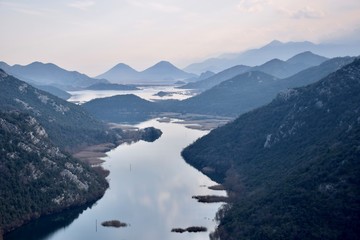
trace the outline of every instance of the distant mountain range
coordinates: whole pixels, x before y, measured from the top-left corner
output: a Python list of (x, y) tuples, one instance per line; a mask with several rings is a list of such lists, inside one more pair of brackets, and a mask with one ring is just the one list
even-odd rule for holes
[(360, 183), (359, 179), (360, 171), (359, 157), (360, 131), (359, 105), (360, 101), (360, 59), (356, 59), (353, 63), (347, 65), (317, 82), (308, 86), (289, 90), (280, 94), (269, 104), (242, 115), (233, 122), (214, 130), (185, 149), (182, 153), (185, 160), (190, 164), (224, 185), (231, 197), (231, 207), (224, 207), (220, 213), (221, 217), (219, 226), (213, 235), (214, 239), (226, 239), (230, 240), (245, 239), (360, 239)]
[(360, 54), (360, 50), (354, 50), (355, 48), (351, 46), (336, 44), (315, 44), (309, 41), (301, 42), (282, 42), (275, 40), (258, 49), (252, 49), (238, 53), (224, 54), (217, 58), (211, 58), (199, 63), (192, 64), (184, 68), (185, 71), (198, 74), (207, 71), (219, 72), (236, 65), (241, 65), (256, 66), (275, 58), (282, 60), (284, 60), (302, 52), (308, 51), (331, 58), (341, 56), (354, 56)]
[(131, 84), (170, 84), (174, 83), (178, 80), (184, 80), (190, 78), (196, 77), (195, 74), (188, 73), (178, 68), (169, 62), (165, 61), (161, 61), (153, 66), (146, 69), (146, 70), (139, 72), (127, 65), (122, 63), (118, 64), (106, 72), (96, 77), (106, 79), (112, 83)]
[(289, 88), (298, 87), (313, 83), (317, 81), (347, 64), (351, 63), (355, 59), (350, 57), (329, 59), (318, 66), (308, 68), (288, 78), (280, 79), (266, 73), (258, 71), (245, 72), (229, 78), (231, 71), (243, 70), (243, 66), (237, 66), (218, 74), (218, 76), (222, 74), (224, 80), (227, 76), (228, 79), (193, 97), (180, 101), (173, 100), (154, 102), (147, 101), (133, 95), (119, 96), (92, 100), (83, 105), (88, 111), (101, 120), (117, 122), (127, 122), (145, 120), (157, 115), (162, 112), (169, 112), (188, 113), (210, 115), (219, 115), (229, 117), (235, 117), (241, 114), (254, 109), (270, 102), (279, 92), (284, 91)]
[(208, 78), (187, 84), (181, 87), (185, 89), (197, 89), (204, 90), (209, 89), (225, 80), (229, 79), (245, 72), (254, 71), (260, 71), (268, 74), (278, 78), (285, 78), (293, 75), (301, 71), (310, 67), (318, 65), (329, 59), (324, 57), (314, 54), (308, 51), (301, 53), (294, 56), (285, 61), (280, 60), (276, 58), (269, 61), (261, 65), (253, 67), (246, 66), (242, 65), (238, 65), (225, 70), (218, 73)]
[(238, 75), (223, 82), (195, 96), (173, 104), (175, 106), (172, 111), (184, 111), (190, 113), (196, 113), (212, 115), (236, 116), (261, 106), (270, 102), (279, 92), (284, 91), (289, 88), (299, 87), (316, 82), (331, 73), (352, 62), (354, 58), (348, 57), (331, 59), (319, 65), (304, 70), (294, 75), (284, 79), (279, 79), (263, 72), (249, 72)]
[(12, 75), (26, 82), (40, 86), (48, 85), (53, 86), (59, 88), (63, 90), (76, 90), (84, 88), (97, 83), (107, 83), (108, 81), (101, 79), (97, 79), (89, 77), (76, 71), (68, 71), (52, 63), (48, 63), (34, 62), (28, 65), (16, 65), (10, 66), (4, 62), (0, 62), (0, 68)]

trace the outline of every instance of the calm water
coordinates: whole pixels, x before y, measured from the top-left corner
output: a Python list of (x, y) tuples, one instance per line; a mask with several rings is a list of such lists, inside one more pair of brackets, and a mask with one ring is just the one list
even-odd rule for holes
[[(180, 154), (182, 149), (208, 132), (189, 129), (180, 124), (170, 123), (160, 123), (152, 119), (137, 126), (142, 127), (153, 126), (162, 130), (163, 134), (160, 139), (152, 143), (142, 141), (129, 145), (122, 145), (109, 152), (103, 167), (110, 170), (109, 181), (110, 187), (102, 198), (90, 209), (83, 211), (75, 210), (62, 217), (58, 227), (47, 227), (45, 218), (42, 224), (34, 224), (20, 234), (28, 239), (32, 233), (31, 239), (53, 240), (74, 239), (141, 239), (160, 240), (192, 239), (196, 240), (207, 239), (210, 231), (203, 233), (172, 233), (171, 229), (177, 227), (204, 226), (213, 231), (216, 223), (212, 220), (221, 204), (216, 203), (208, 204), (199, 203), (191, 196), (211, 194), (226, 195), (224, 191), (213, 191), (204, 187), (216, 184), (199, 172), (184, 162)], [(100, 225), (102, 221), (116, 219), (131, 225), (126, 228), (107, 228)], [(9, 239), (20, 239), (19, 235), (14, 237)]]
[[(90, 90), (76, 91), (72, 91), (68, 92), (73, 96), (68, 101), (78, 103), (83, 103), (95, 98), (102, 98), (117, 95), (133, 94), (138, 96), (144, 99), (152, 101), (153, 100), (157, 100), (174, 99), (183, 100), (190, 97), (195, 95), (194, 90), (178, 89), (173, 86), (142, 86), (141, 90), (119, 91), (112, 90), (96, 91)], [(173, 94), (170, 96), (165, 96), (163, 97), (155, 96), (153, 95), (159, 92), (159, 91), (170, 92)]]

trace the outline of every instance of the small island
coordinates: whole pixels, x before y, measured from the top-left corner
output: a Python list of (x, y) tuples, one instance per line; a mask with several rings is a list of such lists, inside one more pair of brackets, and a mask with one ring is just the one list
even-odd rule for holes
[(128, 224), (121, 222), (117, 220), (111, 220), (109, 221), (105, 221), (101, 223), (102, 226), (107, 227), (114, 227), (118, 228), (123, 227), (127, 227), (128, 225)]
[(193, 199), (197, 199), (198, 202), (205, 203), (211, 203), (228, 202), (229, 200), (230, 199), (226, 196), (207, 195), (203, 196), (192, 196)]
[(205, 227), (199, 226), (201, 227), (197, 226), (192, 226), (194, 227), (189, 227), (185, 229), (181, 228), (174, 228), (170, 231), (173, 232), (179, 233), (188, 232), (207, 232), (207, 228)]

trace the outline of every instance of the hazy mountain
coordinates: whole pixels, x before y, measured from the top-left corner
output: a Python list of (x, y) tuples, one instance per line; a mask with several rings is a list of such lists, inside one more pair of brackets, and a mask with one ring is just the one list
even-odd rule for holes
[(249, 72), (238, 75), (215, 86), (195, 96), (173, 104), (171, 111), (182, 111), (194, 113), (199, 113), (213, 115), (236, 116), (268, 103), (280, 92), (289, 88), (304, 86), (315, 82), (344, 66), (352, 62), (354, 58), (348, 57), (343, 58), (337, 58), (331, 59), (317, 66), (306, 69), (288, 78), (282, 79), (278, 79), (265, 73), (259, 72)]
[(268, 105), (242, 115), (234, 121), (213, 131), (185, 149), (182, 154), (186, 161), (199, 169), (213, 169), (212, 173), (206, 172), (213, 178), (224, 183), (232, 198), (231, 208), (226, 208), (219, 214), (224, 216), (213, 238), (230, 240), (244, 239), (358, 239), (360, 235), (360, 182), (358, 177), (360, 173), (359, 156), (360, 134), (359, 114), (360, 92), (360, 60), (358, 59), (316, 83), (301, 88), (291, 89), (282, 93)]
[(277, 91), (272, 87), (278, 79), (275, 77), (262, 72), (248, 72), (236, 76), (215, 86), (208, 90), (188, 99), (182, 101), (177, 103), (175, 108), (171, 110), (176, 111), (181, 110), (188, 113), (194, 113), (214, 115), (237, 116), (240, 112), (244, 112), (252, 109), (272, 100)]
[(168, 84), (176, 82), (178, 80), (183, 80), (197, 76), (194, 74), (190, 74), (179, 69), (169, 62), (165, 61), (162, 61), (148, 68), (141, 72), (138, 72), (128, 66), (124, 64), (120, 64), (111, 69), (105, 73), (98, 76), (106, 79), (114, 83), (140, 84)]
[(54, 86), (60, 88), (64, 90), (72, 90), (87, 87), (93, 84), (98, 83), (104, 83), (108, 81), (103, 80), (91, 78), (84, 74), (74, 71), (68, 71), (57, 66), (57, 65), (50, 63), (33, 62), (31, 64), (23, 66), (21, 65), (7, 66), (3, 63), (0, 65), (3, 66), (5, 71), (24, 81), (28, 82), (32, 84), (41, 85), (49, 85)]
[(303, 52), (292, 57), (286, 61), (283, 61), (279, 59), (273, 59), (261, 65), (253, 67), (243, 66), (241, 65), (229, 68), (209, 78), (192, 83), (189, 83), (181, 87), (182, 88), (206, 90), (222, 82), (245, 72), (254, 71), (260, 71), (274, 76), (278, 78), (285, 78), (295, 74), (309, 67), (318, 65), (327, 60), (327, 58), (314, 54), (310, 52)]
[(205, 79), (197, 81), (198, 82), (189, 83), (181, 87), (181, 88), (186, 89), (196, 89), (205, 90), (210, 88), (222, 82), (245, 72), (249, 71), (252, 68), (247, 66), (242, 65), (238, 65), (225, 70)]
[(134, 80), (138, 80), (139, 76), (139, 72), (127, 65), (123, 63), (120, 63), (115, 66), (106, 72), (96, 77), (102, 79), (106, 79), (111, 82), (116, 83), (129, 83), (129, 82)]
[(302, 68), (305, 69), (310, 67), (319, 65), (327, 60), (328, 60), (328, 58), (315, 54), (310, 51), (307, 51), (300, 53), (288, 59), (286, 62), (290, 64), (299, 65), (303, 65)]
[(316, 66), (329, 59), (315, 54), (314, 54), (308, 51), (309, 52), (304, 52), (292, 57), (286, 61), (284, 61), (277, 59), (273, 59), (259, 66), (251, 68), (251, 70), (261, 71), (269, 74), (279, 78), (285, 78), (293, 75), (309, 67)]
[(183, 69), (185, 71), (199, 74), (207, 70), (211, 71), (218, 72), (236, 65), (243, 65), (254, 66), (259, 65), (272, 59), (277, 58), (281, 60), (285, 60), (293, 56), (302, 52), (309, 51), (313, 52), (313, 53), (328, 57), (332, 57), (352, 55), (358, 55), (353, 51), (344, 45), (328, 44), (315, 44), (307, 41), (303, 42), (287, 42), (285, 43), (275, 40), (270, 43), (258, 49), (251, 49), (243, 52), (237, 53), (225, 54), (217, 58), (211, 58), (199, 63), (192, 64)]
[(98, 84), (94, 84), (86, 88), (88, 90), (127, 90), (125, 91), (132, 90), (139, 90), (139, 88), (138, 88), (133, 85), (114, 84), (108, 83), (96, 83)]
[(281, 80), (276, 83), (276, 87), (280, 89), (299, 87), (307, 85), (315, 82), (326, 76), (331, 73), (336, 71), (342, 67), (354, 61), (355, 57), (337, 57), (324, 62), (318, 66), (311, 67), (304, 70), (287, 78)]

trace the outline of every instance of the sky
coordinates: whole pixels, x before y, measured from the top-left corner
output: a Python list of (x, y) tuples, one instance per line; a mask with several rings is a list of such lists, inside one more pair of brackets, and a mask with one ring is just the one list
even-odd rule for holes
[(75, 70), (93, 76), (99, 75), (119, 63), (125, 63), (138, 70), (142, 70), (162, 60), (167, 60), (181, 68), (210, 57), (215, 57), (225, 53), (240, 52), (248, 49), (260, 47), (276, 39), (284, 42), (291, 41), (311, 41), (315, 43), (353, 42), (360, 41), (360, 0), (210, 0), (51, 0), (0, 0), (0, 60), (10, 64), (28, 64), (34, 61), (50, 62), (69, 70)]

